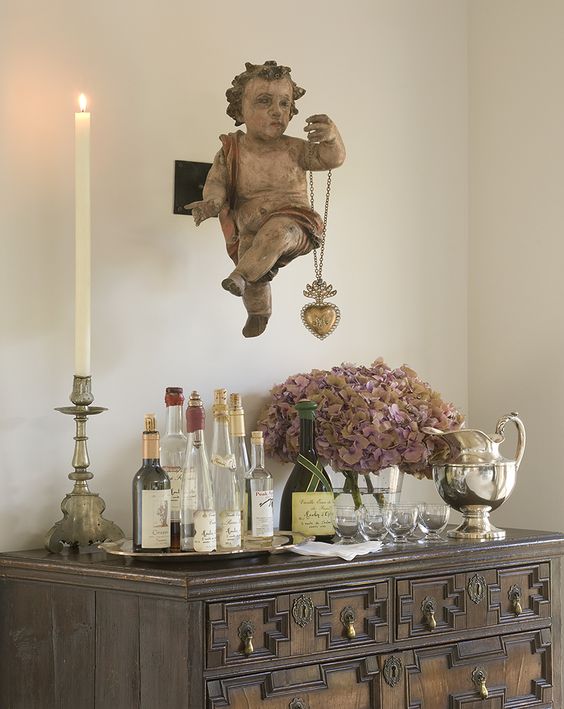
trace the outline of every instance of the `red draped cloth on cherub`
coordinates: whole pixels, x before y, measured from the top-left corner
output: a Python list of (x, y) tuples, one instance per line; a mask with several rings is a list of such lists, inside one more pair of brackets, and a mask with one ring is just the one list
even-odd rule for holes
[[(220, 135), (224, 153), (227, 173), (227, 203), (218, 215), (221, 227), (225, 238), (227, 253), (237, 266), (238, 260), (239, 236), (233, 215), (236, 202), (236, 190), (239, 161), (239, 139), (244, 135), (241, 130), (234, 133)], [(279, 208), (267, 214), (259, 224), (257, 231), (270, 219), (275, 216), (288, 216), (303, 228), (303, 237), (291, 252), (281, 255), (274, 266), (261, 280), (271, 280), (279, 269), (298, 256), (307, 254), (313, 249), (320, 246), (323, 230), (323, 221), (318, 213), (307, 207), (288, 205)]]

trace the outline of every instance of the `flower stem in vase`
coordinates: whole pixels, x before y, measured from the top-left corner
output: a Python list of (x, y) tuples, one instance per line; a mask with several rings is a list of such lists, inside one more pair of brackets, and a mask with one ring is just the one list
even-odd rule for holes
[(355, 509), (359, 509), (363, 504), (361, 495), (360, 490), (358, 484), (358, 474), (350, 471), (344, 471), (345, 480), (343, 488), (343, 492), (351, 494), (355, 505)]

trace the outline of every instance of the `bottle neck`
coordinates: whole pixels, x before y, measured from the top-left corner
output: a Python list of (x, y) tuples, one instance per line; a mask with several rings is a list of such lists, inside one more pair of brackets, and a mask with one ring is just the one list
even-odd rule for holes
[(304, 454), (313, 452), (315, 455), (315, 425), (313, 419), (300, 418), (300, 426), (299, 443), (300, 453)]
[(244, 410), (231, 410), (229, 413), (229, 426), (230, 432), (233, 437), (245, 437), (245, 429)]
[(204, 432), (202, 429), (196, 429), (196, 430), (188, 434), (188, 449), (195, 447), (202, 448), (200, 447), (205, 447)]
[(230, 448), (230, 443), (228, 423), (228, 419), (227, 415), (219, 414), (215, 414), (213, 424), (213, 441), (214, 447), (219, 446), (226, 446)]
[(262, 442), (258, 443), (252, 442), (251, 447), (251, 468), (265, 468), (264, 455), (264, 445)]
[(159, 447), (160, 439), (158, 432), (151, 431), (151, 432), (143, 432), (143, 451), (142, 453), (143, 461), (155, 461), (158, 463), (160, 459)]
[(174, 435), (183, 434), (183, 425), (182, 404), (178, 405), (170, 405), (166, 407), (166, 435)]

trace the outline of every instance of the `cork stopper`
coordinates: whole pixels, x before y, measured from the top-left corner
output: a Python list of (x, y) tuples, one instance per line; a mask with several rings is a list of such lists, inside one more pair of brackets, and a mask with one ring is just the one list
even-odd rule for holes
[(155, 432), (157, 431), (156, 424), (156, 417), (154, 413), (145, 414), (144, 421), (144, 430), (146, 433)]
[(253, 443), (258, 444), (263, 442), (263, 431), (259, 430), (260, 431), (252, 431), (251, 434), (251, 443)]
[(239, 393), (231, 393), (229, 400), (229, 409), (230, 413), (234, 413), (239, 412), (244, 413), (241, 396)]
[(219, 389), (214, 390), (214, 403), (212, 409), (214, 415), (228, 415), (227, 396), (227, 391), (224, 387)]

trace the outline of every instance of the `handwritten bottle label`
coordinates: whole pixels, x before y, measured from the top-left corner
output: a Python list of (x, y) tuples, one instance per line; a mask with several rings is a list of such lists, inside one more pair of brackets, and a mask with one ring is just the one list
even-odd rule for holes
[(194, 513), (194, 529), (195, 529), (193, 546), (195, 552), (213, 552), (216, 548), (216, 512), (213, 510), (196, 510)]
[(292, 530), (307, 535), (326, 536), (334, 534), (333, 520), (334, 516), (334, 496), (332, 492), (294, 492), (292, 495)]
[(179, 519), (180, 507), (180, 501), (182, 478), (182, 467), (178, 466), (164, 466), (164, 469), (170, 479), (171, 485), (171, 514), (175, 519)]
[(251, 533), (253, 537), (273, 537), (273, 490), (255, 490), (252, 492), (251, 503), (252, 527)]
[(223, 511), (220, 516), (221, 520), (221, 523), (219, 539), (219, 546), (223, 549), (238, 549), (241, 545), (241, 513), (240, 509), (235, 511)]
[(170, 529), (171, 491), (170, 490), (143, 490), (141, 500), (141, 547), (147, 549), (162, 549), (170, 547), (171, 542)]

